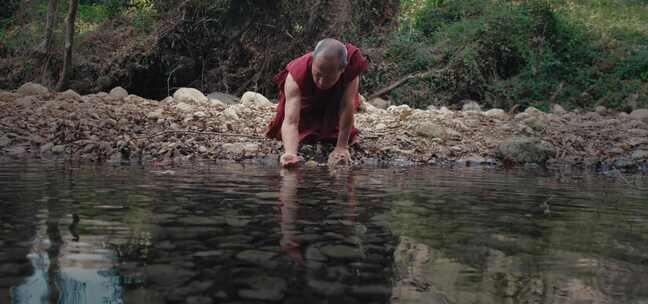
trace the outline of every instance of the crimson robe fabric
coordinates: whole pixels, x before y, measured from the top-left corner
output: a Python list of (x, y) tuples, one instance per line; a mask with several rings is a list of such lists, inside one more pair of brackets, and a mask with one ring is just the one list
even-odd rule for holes
[[(266, 132), (267, 137), (281, 140), (281, 128), (285, 114), (285, 96), (284, 87), (287, 76), (291, 75), (300, 88), (301, 98), (301, 107), (298, 131), (298, 138), (300, 143), (304, 141), (336, 141), (338, 136), (341, 101), (344, 91), (351, 81), (367, 70), (369, 64), (362, 54), (360, 49), (347, 42), (346, 46), (348, 59), (346, 68), (338, 81), (332, 88), (325, 90), (318, 89), (313, 80), (311, 67), (313, 59), (312, 51), (291, 61), (281, 72), (274, 76), (273, 81), (279, 86), (279, 101), (275, 118), (270, 123)], [(349, 141), (353, 142), (358, 133), (356, 128), (352, 127)], [(354, 99), (355, 110), (359, 109), (360, 101), (359, 94)]]

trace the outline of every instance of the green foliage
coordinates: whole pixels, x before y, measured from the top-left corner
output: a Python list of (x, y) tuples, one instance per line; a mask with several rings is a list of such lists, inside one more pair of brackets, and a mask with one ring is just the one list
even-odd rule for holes
[[(386, 45), (391, 50), (386, 54), (406, 54), (398, 56), (390, 56), (385, 59), (404, 66), (400, 74), (429, 70), (437, 71), (430, 79), (412, 81), (391, 93), (397, 103), (405, 103), (416, 106), (456, 104), (465, 99), (477, 100), (487, 106), (508, 108), (516, 104), (548, 109), (550, 100), (576, 107), (591, 107), (601, 104), (620, 109), (633, 108), (646, 100), (648, 68), (648, 2), (610, 0), (606, 1), (548, 0), (508, 1), (502, 0), (448, 0), (441, 3), (437, 1), (417, 1), (421, 5), (415, 13), (409, 12), (411, 28), (403, 28), (395, 35), (413, 39), (408, 46)], [(409, 89), (419, 91), (418, 97), (412, 100), (402, 99), (413, 98), (406, 93)], [(435, 60), (425, 61), (423, 54), (440, 54)], [(629, 106), (625, 100), (639, 100)], [(416, 52), (408, 51), (414, 45)], [(616, 20), (614, 25), (607, 19)]]

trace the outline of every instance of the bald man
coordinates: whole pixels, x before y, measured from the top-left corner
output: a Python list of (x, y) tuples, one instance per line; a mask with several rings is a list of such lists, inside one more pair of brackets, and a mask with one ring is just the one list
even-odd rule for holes
[(282, 140), (284, 144), (284, 152), (280, 159), (281, 167), (290, 167), (298, 164), (300, 158), (297, 153), (299, 144), (305, 141), (314, 142), (335, 142), (336, 146), (329, 156), (329, 164), (350, 164), (349, 144), (357, 137), (358, 131), (354, 126), (354, 114), (361, 104), (358, 93), (360, 75), (367, 70), (368, 64), (358, 48), (349, 43), (343, 44), (337, 40), (328, 38), (319, 42), (313, 51), (293, 60), (277, 75), (272, 79), (279, 85), (279, 103), (276, 115), (269, 125), (266, 133), (267, 137)]

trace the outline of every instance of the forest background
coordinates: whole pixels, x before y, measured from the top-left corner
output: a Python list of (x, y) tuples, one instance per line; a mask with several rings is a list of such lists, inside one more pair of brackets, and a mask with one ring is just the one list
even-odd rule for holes
[[(184, 0), (8, 0), (0, 2), (0, 89), (14, 89), (29, 81), (39, 82), (51, 88), (72, 89), (82, 94), (105, 91), (120, 85), (130, 92), (147, 98), (162, 99), (181, 87), (194, 87), (206, 93), (219, 92), (240, 96), (244, 91), (253, 90), (274, 98), (278, 91), (270, 79), (291, 59), (311, 49), (319, 39), (330, 36), (360, 46), (370, 61), (370, 69), (363, 77), (361, 90), (366, 97), (402, 79), (401, 85), (381, 95), (392, 103), (424, 108), (430, 105), (459, 108), (468, 101), (476, 101), (486, 108), (534, 107), (546, 111), (554, 102), (571, 109), (589, 109), (600, 106), (627, 112), (648, 106), (648, 0), (322, 0), (318, 1), (300, 0)], [(75, 11), (69, 71), (65, 72), (66, 19), (70, 19), (70, 9)], [(48, 23), (51, 29), (50, 46), (46, 47)], [(62, 73), (67, 73), (67, 81), (61, 83)]]

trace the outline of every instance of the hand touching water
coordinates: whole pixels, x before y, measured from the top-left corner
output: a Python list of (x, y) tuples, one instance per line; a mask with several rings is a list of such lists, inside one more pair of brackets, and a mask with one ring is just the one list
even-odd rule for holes
[(286, 168), (296, 167), (303, 158), (295, 154), (289, 153), (284, 153), (280, 158), (280, 163), (281, 167)]
[(351, 165), (351, 157), (348, 148), (338, 147), (336, 147), (330, 154), (328, 160), (328, 165), (331, 166), (336, 166), (340, 165), (347, 166)]

